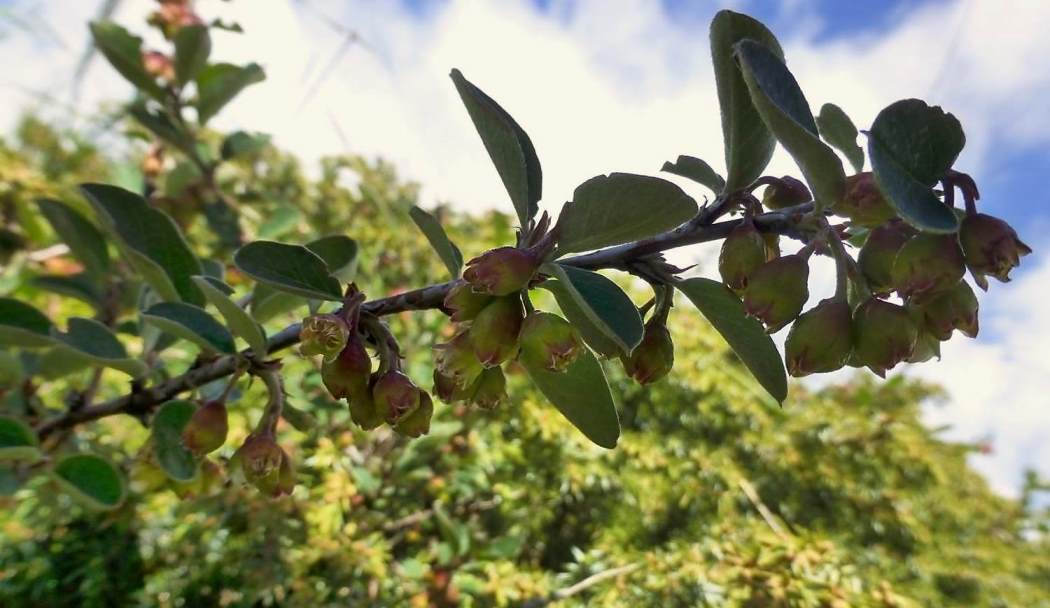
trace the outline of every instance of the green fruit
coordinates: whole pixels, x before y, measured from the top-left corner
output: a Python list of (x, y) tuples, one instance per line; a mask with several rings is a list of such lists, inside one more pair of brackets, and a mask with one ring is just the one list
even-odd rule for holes
[(892, 280), (899, 294), (904, 298), (925, 298), (956, 285), (965, 275), (965, 265), (962, 251), (955, 234), (936, 234), (922, 233), (911, 238), (900, 249), (895, 259), (892, 272)]
[(475, 356), (482, 366), (489, 367), (497, 366), (512, 357), (517, 352), (517, 338), (522, 326), (524, 315), (520, 298), (517, 294), (510, 296), (496, 298), (478, 313), (469, 330), (469, 338)]
[(470, 283), (459, 283), (450, 289), (443, 302), (444, 307), (454, 322), (461, 322), (473, 320), (482, 309), (492, 300), (492, 296), (475, 292)]
[(724, 283), (733, 290), (742, 290), (747, 286), (748, 278), (755, 270), (767, 261), (767, 243), (764, 237), (755, 227), (753, 221), (749, 218), (745, 218), (735, 227), (730, 232), (722, 243), (718, 264), (719, 271)]
[(225, 443), (229, 429), (227, 409), (223, 401), (209, 401), (200, 406), (193, 414), (183, 430), (182, 437), (183, 443), (190, 451), (199, 456), (215, 451)]
[(564, 319), (554, 314), (535, 310), (527, 316), (522, 325), (520, 336), (520, 356), (526, 364), (554, 372), (561, 372), (568, 368), (583, 350), (584, 346), (576, 329)]
[(789, 373), (795, 377), (802, 377), (814, 373), (824, 373), (834, 371), (844, 366), (852, 351), (852, 315), (848, 304), (843, 300), (831, 298), (821, 301), (817, 306), (801, 314), (794, 322), (788, 334), (785, 349), (786, 365)]
[(959, 236), (966, 264), (970, 268), (979, 284), (986, 289), (988, 285), (984, 275), (990, 275), (1002, 282), (1009, 282), (1009, 272), (1020, 263), (1020, 258), (1031, 253), (1032, 249), (1020, 241), (1014, 229), (1002, 220), (986, 214), (969, 215), (962, 221), (959, 232)]
[(812, 196), (806, 185), (796, 178), (789, 176), (783, 176), (766, 187), (763, 193), (762, 204), (772, 210), (776, 210), (800, 204), (812, 200)]
[(495, 296), (505, 296), (525, 288), (534, 276), (540, 264), (541, 260), (530, 252), (512, 247), (501, 247), (489, 251), (469, 261), (463, 277), (477, 293)]
[(912, 355), (918, 336), (918, 327), (904, 307), (875, 298), (871, 298), (859, 306), (855, 312), (853, 325), (854, 355), (858, 365), (869, 367), (875, 373), (884, 377), (886, 372)]
[(376, 412), (389, 424), (394, 425), (417, 409), (420, 404), (421, 391), (405, 374), (398, 370), (390, 370), (377, 378), (373, 386), (372, 392)]
[(465, 400), (471, 404), (482, 409), (491, 410), (499, 406), (506, 399), (506, 378), (501, 368), (493, 367), (485, 370), (465, 392)]
[(808, 298), (808, 279), (809, 269), (807, 259), (801, 255), (795, 254), (780, 257), (765, 263), (753, 273), (744, 292), (744, 306), (746, 314), (762, 321), (770, 333), (778, 331), (797, 317)]
[(872, 229), (860, 251), (857, 260), (860, 269), (866, 280), (871, 291), (878, 295), (887, 295), (895, 290), (893, 275), (894, 262), (898, 253), (905, 243), (915, 234), (914, 230), (902, 221), (894, 220)]
[(977, 298), (972, 288), (964, 281), (960, 281), (951, 288), (937, 295), (932, 299), (921, 306), (925, 329), (938, 339), (943, 341), (949, 339), (953, 331), (957, 329), (965, 335), (972, 338), (976, 337), (979, 327), (978, 317), (979, 305)]
[(620, 357), (626, 373), (637, 382), (642, 385), (650, 384), (661, 379), (669, 373), (673, 367), (674, 359), (674, 348), (671, 336), (665, 324), (661, 322), (651, 320), (645, 324), (645, 331), (642, 340), (629, 356)]
[(832, 210), (835, 214), (849, 218), (854, 225), (866, 227), (876, 227), (898, 216), (895, 211), (879, 188), (871, 172), (863, 172), (848, 177), (846, 181), (846, 189), (843, 198), (832, 206)]
[(409, 437), (416, 438), (428, 433), (430, 428), (431, 419), (433, 414), (433, 403), (429, 394), (420, 390), (419, 402), (419, 406), (412, 412), (405, 416), (394, 425), (394, 430), (400, 434)]

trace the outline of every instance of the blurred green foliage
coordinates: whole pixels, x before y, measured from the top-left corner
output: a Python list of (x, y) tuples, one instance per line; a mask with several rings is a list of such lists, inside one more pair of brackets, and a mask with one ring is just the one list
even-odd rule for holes
[[(55, 440), (112, 457), (130, 477), (130, 497), (119, 510), (102, 514), (85, 511), (42, 479), (19, 469), (0, 469), (0, 605), (7, 606), (653, 606), (1050, 606), (1050, 519), (1031, 495), (1018, 502), (995, 495), (966, 462), (981, 446), (947, 443), (920, 423), (920, 406), (939, 397), (938, 389), (900, 378), (877, 384), (866, 376), (813, 394), (796, 385), (783, 410), (772, 403), (696, 311), (681, 296), (671, 316), (677, 363), (669, 378), (643, 389), (625, 379), (618, 365), (607, 366), (625, 431), (615, 451), (594, 447), (531, 388), (522, 370), (511, 367), (508, 403), (494, 413), (438, 404), (430, 435), (409, 441), (385, 429), (363, 433), (321, 386), (317, 362), (285, 352), (283, 373), (292, 404), (317, 420), (303, 432), (281, 423), (282, 442), (296, 463), (299, 483), (293, 495), (274, 501), (211, 476), (184, 486), (168, 480), (151, 461), (145, 428), (130, 417), (106, 418)], [(327, 158), (310, 170), (270, 144), (223, 165), (215, 179), (236, 203), (234, 218), (247, 235), (303, 243), (329, 233), (350, 235), (362, 245), (356, 281), (373, 298), (444, 279), (447, 271), (407, 215), (419, 192), (386, 163), (350, 156)], [(78, 136), (29, 117), (12, 137), (0, 144), (0, 225), (7, 244), (0, 293), (30, 301), (56, 319), (83, 313), (84, 306), (34, 287), (33, 276), (77, 271), (70, 257), (33, 255), (56, 241), (35, 213), (34, 197), (47, 194), (77, 205), (70, 187), (83, 180), (112, 180), (156, 194), (153, 200), (177, 219), (203, 259), (229, 250), (204, 209), (171, 159), (158, 181), (139, 172), (144, 144), (105, 155)], [(432, 372), (429, 351), (450, 329), (440, 312), (402, 313), (389, 320), (406, 353), (409, 374), (426, 387)], [(442, 207), (437, 214), (467, 258), (513, 239), (511, 218), (495, 213), (468, 218)], [(70, 382), (35, 381), (0, 393), (0, 410), (39, 418), (66, 407), (64, 389), (87, 386), (92, 373), (85, 369)], [(225, 461), (251, 428), (266, 393), (258, 382), (231, 402), (231, 439), (218, 454)], [(126, 377), (107, 369), (97, 393), (102, 399), (126, 391)], [(163, 374), (175, 375), (192, 363), (193, 352), (176, 343)], [(305, 305), (269, 320), (271, 333), (306, 313)], [(565, 597), (575, 584), (612, 568), (616, 574)], [(229, 267), (226, 280), (244, 297), (247, 284)], [(23, 361), (44, 371), (56, 361)]]

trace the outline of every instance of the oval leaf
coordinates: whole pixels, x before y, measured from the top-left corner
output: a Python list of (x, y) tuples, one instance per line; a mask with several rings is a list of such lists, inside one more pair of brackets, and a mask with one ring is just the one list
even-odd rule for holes
[(115, 69), (128, 81), (137, 88), (157, 100), (164, 100), (165, 94), (154, 78), (146, 71), (142, 56), (142, 39), (129, 33), (125, 28), (112, 22), (104, 21), (90, 23), (90, 29), (95, 46)]
[(151, 423), (154, 455), (157, 463), (171, 479), (182, 482), (189, 481), (197, 477), (198, 463), (195, 457), (184, 445), (182, 439), (182, 432), (197, 408), (194, 403), (183, 400), (173, 400), (162, 405), (155, 414)]
[(44, 347), (52, 344), (51, 332), (53, 325), (45, 315), (30, 305), (15, 299), (0, 297), (0, 344), (24, 347)]
[(93, 364), (117, 369), (133, 377), (141, 377), (148, 369), (143, 361), (129, 357), (126, 349), (108, 327), (101, 323), (92, 319), (73, 317), (68, 320), (66, 333), (51, 330), (53, 337), (67, 347)]
[(735, 47), (752, 101), (766, 125), (797, 163), (812, 191), (816, 201), (827, 208), (840, 200), (845, 190), (845, 176), (840, 159), (832, 149), (820, 140), (817, 127), (808, 104), (797, 82), (778, 55), (766, 47), (752, 40), (744, 40)]
[(723, 283), (700, 277), (679, 282), (675, 285), (699, 309), (702, 314), (723, 337), (755, 378), (775, 400), (782, 403), (787, 395), (786, 372), (781, 358), (772, 340), (758, 321), (746, 316), (741, 302)]
[(701, 159), (690, 156), (680, 155), (674, 163), (665, 162), (660, 170), (690, 179), (705, 186), (717, 194), (725, 188), (725, 179), (719, 174), (707, 163)]
[(236, 352), (234, 340), (228, 329), (205, 311), (195, 306), (179, 302), (163, 302), (153, 305), (142, 313), (143, 320), (170, 334), (193, 342), (208, 351), (216, 351), (221, 353), (232, 354)]
[[(195, 281), (209, 302), (216, 307), (233, 333), (246, 341), (254, 353), (260, 358), (264, 358), (267, 353), (267, 344), (264, 330), (248, 313), (231, 299), (225, 289), (230, 289), (226, 284), (211, 277), (193, 277)], [(216, 281), (220, 286), (216, 285)]]
[(845, 112), (837, 105), (830, 103), (826, 103), (822, 107), (816, 121), (821, 137), (844, 154), (857, 173), (863, 171), (865, 157), (863, 150), (857, 143), (858, 130)]
[(0, 462), (14, 460), (36, 462), (40, 456), (39, 443), (35, 432), (23, 422), (15, 418), (7, 416), (0, 416)]
[(201, 25), (181, 26), (174, 38), (175, 52), (174, 68), (178, 83), (182, 85), (193, 80), (206, 65), (211, 51), (211, 41), (207, 26)]
[(40, 199), (36, 202), (41, 211), (61, 240), (67, 245), (74, 256), (84, 265), (88, 272), (99, 277), (105, 275), (109, 268), (109, 257), (104, 237), (100, 230), (82, 215), (63, 203), (48, 199)]
[(234, 261), (238, 268), (257, 281), (275, 289), (304, 297), (324, 300), (341, 301), (342, 295), (339, 281), (329, 273), (329, 268), (323, 259), (306, 247), (267, 241), (256, 241), (239, 248), (234, 257)]
[(516, 210), (521, 226), (527, 226), (538, 210), (538, 203), (542, 195), (542, 173), (540, 164), (530, 138), (508, 113), (486, 94), (466, 79), (458, 69), (453, 69), (450, 75)]
[[(613, 281), (596, 272), (557, 264), (545, 264), (540, 271), (558, 278), (560, 283), (551, 290), (561, 306), (566, 294), (575, 306), (562, 307), (570, 323), (579, 328), (585, 338), (596, 330), (614, 343), (620, 352), (628, 354), (641, 342), (644, 331), (641, 316), (632, 301)], [(599, 350), (603, 355), (608, 353)]]
[(462, 254), (457, 246), (451, 242), (437, 218), (421, 208), (414, 206), (409, 211), (410, 216), (420, 230), (425, 236), (432, 247), (442, 260), (448, 269), (453, 279), (458, 278), (463, 264)]
[(166, 214), (152, 207), (139, 195), (115, 186), (100, 184), (83, 184), (79, 188), (95, 208), (99, 216), (119, 239), (133, 266), (142, 274), (144, 279), (166, 300), (181, 300), (198, 305), (204, 305), (203, 296), (191, 280), (192, 276), (202, 274), (201, 263), (192, 251), (174, 221)]
[(62, 295), (79, 299), (97, 308), (101, 306), (101, 295), (98, 290), (98, 278), (87, 273), (79, 273), (70, 275), (44, 275), (31, 278), (31, 282), (35, 287)]
[(674, 228), (695, 216), (698, 210), (696, 202), (674, 183), (655, 177), (623, 173), (592, 177), (575, 189), (572, 201), (565, 204), (557, 221), (558, 255), (607, 247), (649, 237)]
[(259, 65), (254, 63), (242, 67), (226, 63), (221, 63), (208, 66), (201, 71), (197, 78), (198, 98), (197, 105), (198, 119), (201, 124), (206, 123), (245, 88), (251, 85), (265, 80), (265, 73)]
[(553, 294), (565, 318), (571, 320), (572, 324), (579, 332), (586, 344), (600, 355), (607, 358), (619, 357), (624, 351), (617, 341), (607, 336), (607, 334), (590, 320), (587, 314), (579, 305), (568, 288), (563, 282), (556, 279), (548, 279), (537, 287), (547, 290)]
[(358, 248), (356, 241), (344, 235), (328, 235), (306, 244), (305, 247), (322, 259), (332, 275), (345, 281), (351, 281), (356, 273)]
[(122, 477), (114, 465), (104, 458), (91, 454), (77, 454), (64, 457), (52, 469), (53, 478), (72, 496), (87, 506), (105, 510), (115, 509), (123, 502), (125, 495), (125, 485)]
[[(258, 152), (265, 148), (270, 142), (270, 136), (262, 133), (250, 133), (243, 131), (236, 131), (225, 138), (221, 145), (221, 155), (224, 160), (229, 160), (240, 156), (253, 154)], [(267, 219), (267, 223), (271, 222), (272, 217)], [(288, 209), (288, 207), (282, 207), (277, 209)], [(263, 237), (262, 230), (260, 227), (260, 233)], [(294, 217), (298, 220), (298, 213)], [(293, 210), (297, 211), (293, 206)]]
[(727, 172), (724, 190), (730, 192), (744, 188), (760, 176), (772, 157), (775, 140), (753, 105), (740, 69), (734, 57), (733, 47), (740, 41), (746, 39), (756, 40), (770, 49), (778, 57), (783, 58), (783, 53), (775, 36), (762, 24), (749, 16), (726, 10), (718, 12), (712, 21), (710, 29), (710, 44), (720, 108)]
[(937, 106), (932, 107), (917, 98), (895, 102), (881, 111), (876, 118), (869, 134), (868, 152), (877, 182), (903, 219), (920, 229), (933, 232), (954, 232), (958, 226), (958, 220), (954, 212), (933, 194), (932, 188), (952, 166), (965, 144), (965, 136), (957, 119)]
[(578, 429), (589, 439), (599, 446), (611, 449), (615, 447), (619, 437), (620, 431), (617, 411), (604, 372), (597, 359), (589, 350), (585, 349), (565, 372), (557, 373), (525, 364), (526, 371), (533, 382), (548, 400)]

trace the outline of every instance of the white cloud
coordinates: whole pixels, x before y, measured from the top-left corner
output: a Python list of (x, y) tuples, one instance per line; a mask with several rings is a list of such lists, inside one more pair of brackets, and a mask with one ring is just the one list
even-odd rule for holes
[[(272, 131), (278, 143), (309, 159), (344, 151), (385, 156), (423, 185), (425, 201), (451, 201), (466, 209), (507, 208), (505, 192), (447, 76), (454, 66), (501, 103), (528, 131), (543, 162), (545, 206), (555, 210), (584, 179), (613, 170), (655, 174), (661, 162), (686, 152), (722, 166), (720, 124), (705, 27), (687, 28), (674, 23), (655, 0), (557, 0), (545, 16), (526, 1), (452, 0), (423, 19), (405, 12), (400, 3), (359, 0), (245, 0), (230, 2), (200, 2), (202, 12), (240, 21), (247, 34), (218, 34), (215, 48), (223, 59), (263, 63), (269, 80), (245, 92), (219, 119), (218, 125)], [(860, 126), (869, 124), (879, 109), (901, 97), (923, 97), (958, 114), (970, 141), (960, 164), (980, 178), (994, 135), (1008, 135), (1031, 147), (1050, 141), (1050, 116), (1043, 107), (1049, 95), (1050, 3), (1019, 0), (988, 2), (934, 3), (894, 22), (893, 29), (817, 43), (811, 36), (820, 22), (813, 10), (798, 12), (805, 24), (783, 39), (790, 64), (815, 110), (827, 100), (840, 104)], [(954, 423), (953, 437), (971, 439), (990, 432), (996, 439), (996, 455), (976, 461), (1002, 491), (1015, 490), (1021, 464), (1047, 466), (1050, 456), (1038, 439), (1050, 435), (1047, 323), (1037, 316), (1050, 284), (1050, 262), (1014, 284), (996, 289), (983, 303), (985, 320), (980, 341), (954, 340), (944, 348), (944, 363), (919, 366), (914, 373), (948, 384), (953, 398), (945, 408), (930, 410), (930, 421)], [(44, 46), (24, 35), (0, 40), (5, 59), (4, 87), (15, 92), (27, 87), (63, 94), (85, 38), (84, 23), (95, 3), (45, 3), (42, 14), (66, 41), (66, 49)], [(96, 60), (84, 88), (83, 100), (122, 99), (127, 90), (107, 66)], [(321, 15), (356, 30), (367, 44), (350, 46), (326, 76), (327, 66), (345, 40)], [(813, 302), (831, 293), (831, 269), (823, 264), (814, 269)], [(117, 19), (138, 25), (152, 2), (127, 0)], [(798, 174), (789, 158), (780, 151), (769, 172)], [(4, 114), (9, 122), (26, 97), (5, 94)], [(706, 192), (690, 184), (687, 189), (701, 198)]]

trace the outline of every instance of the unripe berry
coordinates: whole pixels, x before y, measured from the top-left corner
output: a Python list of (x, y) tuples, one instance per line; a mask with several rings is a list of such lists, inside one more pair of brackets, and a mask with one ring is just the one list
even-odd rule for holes
[(913, 237), (902, 246), (895, 259), (892, 272), (893, 282), (899, 294), (905, 298), (923, 298), (952, 287), (962, 279), (965, 273), (965, 265), (962, 252), (955, 234), (936, 234), (922, 233)]
[(215, 400), (207, 402), (197, 408), (184, 428), (182, 435), (182, 440), (187, 449), (199, 456), (215, 451), (224, 444), (228, 433), (228, 414), (224, 401)]
[(394, 430), (400, 434), (405, 436), (414, 438), (419, 437), (429, 432), (431, 420), (433, 413), (433, 403), (429, 394), (420, 390), (419, 402), (419, 406), (412, 412), (406, 415), (394, 425)]
[(898, 253), (905, 243), (915, 234), (914, 230), (902, 221), (898, 220), (893, 220), (872, 230), (860, 250), (857, 261), (860, 269), (868, 283), (871, 290), (878, 295), (887, 295), (894, 291), (893, 272), (894, 262)]
[(767, 327), (768, 333), (773, 333), (785, 326), (797, 317), (808, 298), (808, 261), (803, 255), (793, 254), (774, 259), (762, 265), (751, 275), (744, 293), (744, 307), (747, 314), (762, 321)]
[(922, 363), (930, 360), (934, 358), (940, 359), (940, 340), (926, 329), (919, 329), (918, 336), (911, 355), (905, 361), (909, 363)]
[(377, 378), (373, 387), (373, 396), (376, 412), (391, 425), (395, 424), (418, 408), (420, 404), (420, 389), (403, 373), (397, 370), (390, 370)]
[(535, 310), (527, 316), (522, 325), (520, 336), (521, 358), (528, 364), (553, 372), (565, 371), (576, 359), (584, 347), (577, 330), (564, 319), (554, 314)]
[(854, 355), (858, 364), (869, 367), (872, 371), (881, 376), (885, 376), (885, 372), (912, 355), (918, 336), (918, 328), (904, 307), (872, 297), (855, 310), (853, 327), (854, 335)]
[(488, 367), (496, 366), (512, 357), (517, 349), (517, 338), (522, 326), (524, 315), (520, 298), (517, 294), (510, 296), (496, 298), (478, 313), (469, 330), (469, 335), (474, 354), (483, 366)]
[(498, 367), (492, 367), (485, 370), (467, 390), (465, 400), (471, 404), (482, 409), (491, 410), (499, 406), (506, 397), (506, 380), (502, 369)]
[(240, 471), (246, 481), (254, 485), (262, 491), (268, 493), (275, 487), (280, 476), (280, 471), (285, 455), (283, 451), (270, 435), (266, 434), (257, 435), (252, 433), (235, 453), (230, 463)]
[(300, 352), (305, 356), (323, 355), (326, 361), (335, 358), (343, 349), (350, 335), (350, 329), (345, 320), (333, 314), (319, 314), (310, 316), (303, 320), (300, 331)]
[(767, 261), (768, 246), (764, 237), (755, 227), (753, 221), (749, 218), (745, 218), (728, 234), (722, 244), (718, 264), (719, 271), (724, 283), (733, 290), (742, 290), (747, 286), (748, 278), (756, 269)]
[(321, 373), (323, 383), (333, 398), (351, 398), (367, 393), (370, 375), (372, 370), (372, 361), (360, 336), (355, 333), (347, 340), (343, 349), (334, 360), (323, 362)]
[(937, 295), (921, 306), (925, 328), (936, 338), (943, 341), (950, 338), (953, 330), (957, 329), (965, 335), (972, 338), (976, 337), (979, 327), (978, 317), (979, 305), (976, 295), (970, 286), (964, 281), (960, 281), (951, 288)]
[(762, 204), (771, 210), (775, 210), (793, 206), (812, 200), (812, 196), (806, 185), (796, 178), (789, 176), (783, 176), (765, 188), (763, 195)]
[(824, 373), (834, 371), (843, 367), (851, 354), (852, 348), (852, 317), (849, 305), (844, 300), (831, 298), (822, 301), (815, 307), (801, 314), (795, 321), (789, 331), (786, 341), (785, 356), (788, 372), (795, 377), (801, 377), (814, 373)]
[(436, 396), (444, 402), (450, 404), (463, 399), (465, 391), (464, 387), (458, 386), (452, 377), (442, 373), (440, 369), (435, 368), (433, 375), (433, 391)]
[(443, 378), (448, 380), (454, 389), (460, 389), (470, 384), (481, 372), (483, 367), (475, 354), (469, 331), (465, 330), (459, 332), (447, 343), (435, 345), (435, 369), (439, 371)]
[(981, 287), (986, 287), (987, 282), (983, 275), (990, 275), (1002, 282), (1009, 282), (1009, 272), (1020, 263), (1020, 258), (1031, 253), (1032, 249), (1019, 240), (1015, 230), (1002, 220), (989, 215), (979, 213), (968, 216), (962, 221), (959, 232), (959, 236), (966, 263), (974, 274), (976, 279), (983, 283)]
[(627, 375), (642, 385), (650, 384), (661, 379), (671, 371), (674, 361), (674, 348), (671, 336), (665, 324), (661, 321), (652, 319), (646, 323), (642, 341), (634, 349), (629, 356), (622, 356), (621, 360)]
[(848, 177), (846, 181), (846, 189), (843, 198), (831, 207), (835, 214), (849, 218), (853, 224), (866, 227), (874, 227), (882, 224), (896, 217), (896, 213), (879, 188), (871, 172), (863, 172)]
[(443, 302), (445, 308), (454, 322), (461, 322), (473, 320), (481, 310), (492, 300), (492, 296), (475, 292), (470, 283), (459, 283), (449, 290)]
[(505, 296), (525, 288), (533, 277), (541, 261), (530, 252), (512, 247), (501, 247), (489, 251), (469, 261), (463, 277), (478, 293), (496, 296)]

